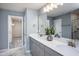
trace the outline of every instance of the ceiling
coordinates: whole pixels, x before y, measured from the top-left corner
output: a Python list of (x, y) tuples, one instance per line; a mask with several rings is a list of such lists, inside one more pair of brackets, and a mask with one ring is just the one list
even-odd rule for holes
[(3, 9), (14, 11), (22, 12), (26, 9), (24, 8), (29, 8), (37, 10), (39, 9), (47, 3), (0, 3), (0, 8)]
[(53, 17), (67, 13), (77, 9), (79, 9), (79, 3), (64, 3), (64, 5), (62, 6), (57, 7), (59, 8), (54, 9), (48, 13), (47, 12), (48, 16), (49, 16)]
[[(3, 9), (14, 11), (20, 12), (24, 12), (25, 8), (30, 8), (36, 10), (38, 10), (45, 5), (47, 4), (45, 3), (0, 3), (0, 8)], [(70, 12), (74, 10), (79, 9), (79, 3), (64, 3), (64, 5), (62, 6), (57, 6), (59, 7), (53, 10), (46, 14), (49, 14), (47, 15), (52, 17), (64, 14)]]

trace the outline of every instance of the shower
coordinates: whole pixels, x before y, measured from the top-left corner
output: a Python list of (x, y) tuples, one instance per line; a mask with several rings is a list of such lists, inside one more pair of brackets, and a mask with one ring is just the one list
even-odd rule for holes
[(18, 16), (9, 16), (8, 23), (8, 48), (10, 49), (20, 47), (24, 46), (23, 45), (23, 18)]

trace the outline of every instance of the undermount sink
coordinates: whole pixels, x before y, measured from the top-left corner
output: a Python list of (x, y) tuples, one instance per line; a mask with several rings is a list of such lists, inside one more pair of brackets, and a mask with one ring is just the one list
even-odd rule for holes
[[(75, 56), (79, 55), (78, 51), (73, 47), (72, 47), (65, 45), (58, 45), (54, 47), (55, 51), (56, 49), (57, 51), (63, 53), (61, 54), (66, 54), (68, 56), (69, 55), (73, 55), (73, 56), (77, 55)], [(78, 47), (78, 49), (79, 49), (79, 48)]]
[(51, 45), (54, 46), (62, 45), (66, 45), (68, 44), (55, 40), (53, 40), (53, 44), (51, 41)]

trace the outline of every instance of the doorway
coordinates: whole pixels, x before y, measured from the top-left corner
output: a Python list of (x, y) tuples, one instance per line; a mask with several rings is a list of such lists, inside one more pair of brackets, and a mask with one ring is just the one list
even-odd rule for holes
[(10, 16), (9, 14), (8, 19), (8, 49), (16, 48), (21, 47), (23, 47), (23, 17), (17, 16)]

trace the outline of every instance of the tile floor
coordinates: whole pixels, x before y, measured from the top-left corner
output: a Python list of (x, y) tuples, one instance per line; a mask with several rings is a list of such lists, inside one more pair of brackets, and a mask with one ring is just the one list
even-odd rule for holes
[(0, 53), (0, 56), (30, 56), (32, 55), (28, 52), (26, 52), (24, 48), (16, 48), (8, 50), (7, 50), (3, 52)]
[(18, 47), (22, 47), (23, 44), (22, 41), (21, 37), (15, 37), (11, 39), (13, 40), (9, 42), (9, 48), (12, 48), (10, 49)]

